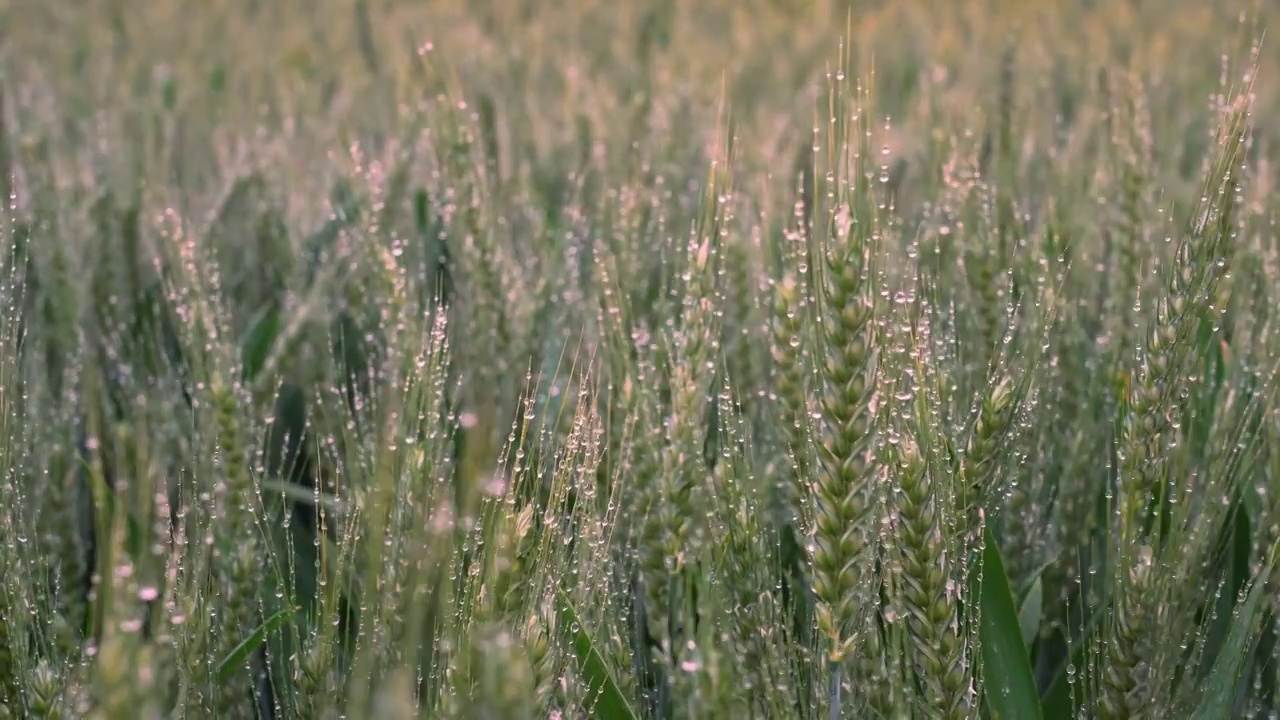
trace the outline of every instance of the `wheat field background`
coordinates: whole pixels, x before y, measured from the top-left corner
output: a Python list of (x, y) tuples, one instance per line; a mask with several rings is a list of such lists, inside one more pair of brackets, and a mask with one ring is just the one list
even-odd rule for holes
[(1266, 35), (1280, 17), (1274, 1), (634, 0), (439, 0), (0, 0), (0, 280), (0, 718), (602, 718), (990, 718), (1280, 718), (1280, 329), (1280, 55)]

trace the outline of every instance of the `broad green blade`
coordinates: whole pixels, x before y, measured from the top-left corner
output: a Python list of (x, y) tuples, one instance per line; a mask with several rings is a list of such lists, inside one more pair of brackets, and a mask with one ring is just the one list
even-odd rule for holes
[(636, 720), (636, 716), (609, 670), (603, 657), (596, 648), (590, 635), (581, 623), (577, 612), (567, 595), (558, 591), (557, 596), (561, 625), (568, 630), (574, 651), (579, 661), (580, 671), (588, 686), (590, 696), (596, 698), (590, 716), (599, 720)]
[(982, 575), (980, 628), (986, 699), (993, 720), (1039, 720), (1043, 715), (1023, 637), (1018, 611), (1015, 606), (999, 548), (989, 528), (986, 533)]
[[(1255, 582), (1239, 612), (1235, 617), (1221, 652), (1215, 661), (1205, 689), (1195, 715), (1196, 720), (1226, 720), (1231, 717), (1238, 682), (1249, 654), (1255, 628), (1254, 617), (1266, 586), (1266, 582)], [(1268, 577), (1275, 563), (1275, 556), (1273, 552), (1265, 570), (1258, 577)]]
[(1038, 635), (1041, 623), (1043, 610), (1043, 586), (1040, 578), (1037, 578), (1031, 587), (1018, 612), (1019, 623), (1025, 648), (1029, 654)]
[(270, 305), (259, 312), (253, 320), (242, 341), (241, 352), (243, 379), (250, 382), (255, 379), (259, 372), (266, 364), (282, 328), (282, 318), (278, 307)]
[(282, 609), (266, 619), (257, 629), (238, 644), (219, 665), (217, 676), (220, 681), (224, 681), (241, 669), (246, 658), (263, 644), (271, 632), (280, 627), (300, 608), (294, 610)]

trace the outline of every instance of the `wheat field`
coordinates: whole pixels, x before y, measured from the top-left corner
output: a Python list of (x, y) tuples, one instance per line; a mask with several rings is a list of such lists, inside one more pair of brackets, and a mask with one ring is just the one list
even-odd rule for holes
[(5, 0), (0, 3), (0, 550), (0, 718), (188, 719), (977, 719), (1280, 718), (1280, 315), (1280, 53), (1266, 36), (1280, 12), (1269, 0), (1039, 0), (633, 0), (437, 0)]

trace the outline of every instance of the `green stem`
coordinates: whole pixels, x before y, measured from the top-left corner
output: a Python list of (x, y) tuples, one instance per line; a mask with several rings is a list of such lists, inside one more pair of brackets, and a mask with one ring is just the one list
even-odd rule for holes
[(842, 685), (841, 681), (842, 671), (842, 663), (835, 663), (831, 673), (830, 703), (829, 712), (829, 716), (830, 720), (840, 720), (841, 714), (841, 697)]

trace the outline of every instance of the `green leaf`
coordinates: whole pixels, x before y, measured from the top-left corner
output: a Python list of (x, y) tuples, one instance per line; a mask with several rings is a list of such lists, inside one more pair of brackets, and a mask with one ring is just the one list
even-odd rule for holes
[[(1254, 617), (1266, 586), (1266, 582), (1255, 582), (1232, 625), (1222, 651), (1215, 661), (1195, 715), (1195, 720), (1225, 720), (1231, 717), (1237, 685), (1247, 658), (1251, 651), (1251, 641), (1254, 634)], [(1269, 576), (1275, 564), (1275, 552), (1271, 553), (1266, 569), (1257, 576), (1263, 578)]]
[(1034, 571), (1029, 577), (1024, 580), (1023, 587), (1017, 589), (1016, 594), (1018, 606), (1021, 608), (1028, 600), (1030, 594), (1040, 582), (1042, 577), (1047, 569), (1054, 565), (1056, 558), (1045, 561), (1038, 567)]
[[(1247, 589), (1251, 574), (1250, 565), (1253, 537), (1248, 515), (1242, 502), (1236, 502), (1229, 515), (1229, 519), (1222, 528), (1222, 536), (1219, 541), (1222, 545), (1217, 566), (1222, 568), (1224, 584), (1216, 600), (1215, 620), (1207, 627), (1208, 638), (1205, 644), (1204, 658), (1216, 658), (1222, 650), (1224, 643), (1233, 623), (1233, 610), (1242, 594)], [(1202, 681), (1211, 673), (1211, 666), (1201, 666), (1195, 677)]]
[(596, 648), (590, 635), (580, 621), (579, 616), (571, 601), (563, 591), (557, 591), (557, 601), (560, 624), (568, 630), (574, 651), (579, 663), (579, 669), (588, 686), (589, 694), (596, 699), (589, 716), (599, 720), (637, 720), (635, 714), (609, 670), (603, 657)]
[(85, 470), (90, 486), (91, 500), (95, 508), (94, 522), (101, 524), (95, 526), (95, 532), (107, 534), (118, 513), (124, 517), (124, 550), (135, 556), (141, 555), (151, 536), (148, 525), (143, 522), (132, 509), (122, 506), (114, 489), (108, 485), (106, 479), (95, 472), (88, 458), (81, 457), (78, 464)]
[(1040, 578), (1036, 578), (1018, 611), (1019, 623), (1025, 648), (1029, 654), (1039, 632), (1043, 609), (1043, 586)]
[(336, 517), (343, 517), (348, 511), (347, 505), (343, 500), (332, 494), (326, 493), (317, 493), (314, 489), (286, 481), (267, 479), (260, 481), (264, 490), (279, 493), (290, 501), (321, 508)]
[(208, 85), (210, 92), (216, 95), (221, 93), (226, 88), (227, 80), (227, 75), (226, 66), (220, 63), (216, 63), (209, 68), (207, 76)]
[[(1077, 642), (1070, 651), (1068, 657), (1058, 668), (1051, 683), (1042, 696), (1041, 703), (1047, 720), (1071, 720), (1075, 717), (1071, 693), (1069, 668), (1073, 666), (1077, 668), (1083, 667), (1086, 660), (1085, 653), (1090, 647), (1088, 642)], [(1090, 616), (1080, 637), (1087, 638), (1094, 637), (1100, 625), (1109, 615), (1106, 610), (1111, 604), (1110, 594), (1104, 590), (1096, 611)]]
[(985, 676), (986, 698), (993, 720), (1039, 720), (1043, 715), (1028, 656), (1024, 643), (1019, 619), (999, 548), (989, 528), (986, 533), (982, 572), (980, 633)]
[(238, 644), (219, 665), (217, 675), (219, 681), (225, 681), (234, 675), (241, 667), (245, 659), (265, 642), (269, 634), (280, 627), (301, 608), (290, 610), (286, 608), (279, 611), (267, 618), (257, 629)]
[(1234, 532), (1228, 589), (1234, 596), (1243, 591), (1247, 586), (1251, 574), (1252, 530), (1248, 512), (1242, 503), (1236, 507), (1234, 522)]
[(252, 381), (266, 364), (281, 329), (281, 317), (279, 309), (273, 304), (263, 309), (253, 320), (242, 342), (243, 379), (247, 382)]

